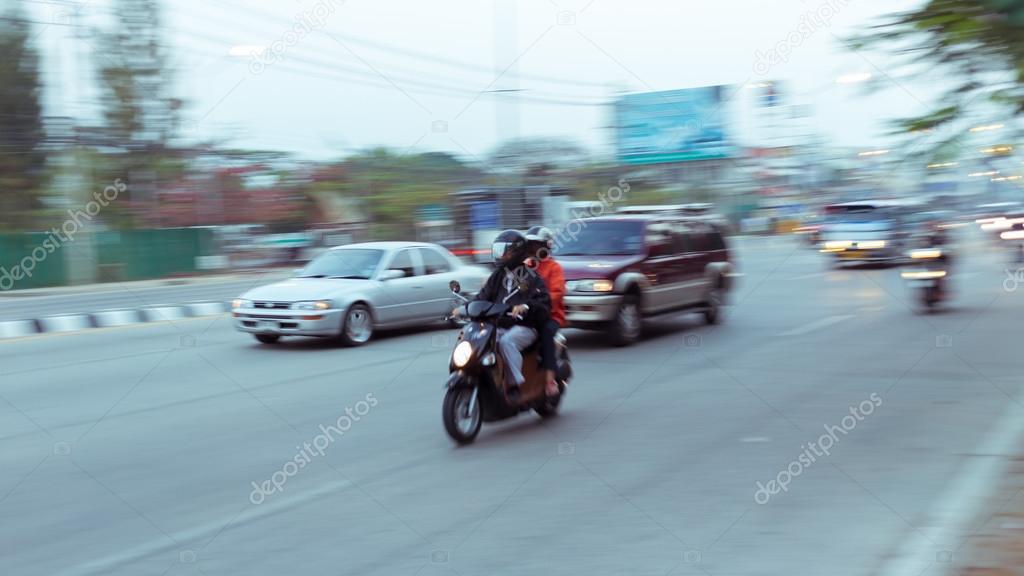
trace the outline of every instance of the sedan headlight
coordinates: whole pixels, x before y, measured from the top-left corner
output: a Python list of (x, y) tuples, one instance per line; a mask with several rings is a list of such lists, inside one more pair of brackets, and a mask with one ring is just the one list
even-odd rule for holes
[(233, 300), (231, 305), (232, 309), (245, 308), (251, 308), (253, 304), (251, 300), (237, 298)]
[(319, 301), (305, 301), (293, 303), (291, 308), (297, 310), (328, 310), (331, 306), (331, 302), (324, 300)]
[(880, 249), (885, 248), (886, 244), (885, 240), (872, 240), (870, 241), (861, 241), (857, 243), (857, 247), (861, 249)]
[(603, 279), (596, 279), (594, 280), (581, 280), (575, 281), (571, 287), (572, 290), (580, 292), (611, 292), (614, 288), (614, 284), (611, 280)]
[(461, 341), (455, 348), (452, 355), (452, 360), (454, 365), (459, 368), (464, 367), (469, 361), (472, 355), (472, 345), (467, 341)]

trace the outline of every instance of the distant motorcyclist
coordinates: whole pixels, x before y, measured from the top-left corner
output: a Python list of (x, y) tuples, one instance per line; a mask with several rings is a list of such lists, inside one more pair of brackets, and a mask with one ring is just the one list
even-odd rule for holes
[(555, 346), (555, 337), (559, 329), (567, 325), (564, 305), (565, 285), (564, 274), (561, 266), (553, 257), (551, 253), (554, 244), (555, 236), (547, 227), (536, 226), (529, 229), (526, 234), (529, 245), (530, 258), (535, 269), (546, 285), (551, 299), (550, 318), (541, 329), (540, 337), (543, 367), (546, 373), (546, 392), (550, 397), (559, 393), (556, 377), (557, 361)]
[[(550, 318), (550, 298), (547, 288), (538, 274), (524, 264), (528, 256), (527, 238), (517, 230), (505, 230), (492, 242), (492, 252), (496, 268), (474, 300), (508, 304), (511, 308), (512, 320), (511, 325), (499, 328), (497, 337), (499, 349), (505, 362), (509, 384), (518, 387), (526, 383), (522, 370), (522, 351), (533, 343)], [(462, 309), (457, 309), (456, 316)]]

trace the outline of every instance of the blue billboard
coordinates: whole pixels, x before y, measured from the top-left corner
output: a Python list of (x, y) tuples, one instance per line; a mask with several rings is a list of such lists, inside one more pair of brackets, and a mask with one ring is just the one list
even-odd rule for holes
[(734, 156), (734, 150), (727, 138), (723, 120), (723, 86), (705, 87), (625, 95), (616, 104), (617, 154), (620, 162), (628, 164), (650, 164), (728, 158)]

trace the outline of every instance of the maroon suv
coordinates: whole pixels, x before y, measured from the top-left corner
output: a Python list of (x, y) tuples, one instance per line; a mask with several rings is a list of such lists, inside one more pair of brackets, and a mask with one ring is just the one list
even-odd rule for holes
[(730, 287), (732, 268), (724, 238), (717, 228), (706, 222), (681, 217), (632, 215), (602, 217), (577, 221), (578, 234), (570, 235), (564, 230), (558, 238), (554, 255), (564, 268), (567, 288), (565, 300), (568, 323), (575, 328), (606, 330), (617, 345), (630, 345), (641, 336), (644, 318), (689, 309), (701, 311), (709, 324), (719, 320), (719, 310)]

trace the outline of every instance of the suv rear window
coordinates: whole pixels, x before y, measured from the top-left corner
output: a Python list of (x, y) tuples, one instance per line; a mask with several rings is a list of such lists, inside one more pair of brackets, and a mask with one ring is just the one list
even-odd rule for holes
[[(578, 220), (565, 227), (556, 237), (554, 252), (555, 256), (568, 256), (633, 255), (641, 253), (644, 246), (644, 223), (640, 221), (596, 220), (598, 221)], [(569, 232), (574, 232), (576, 228), (575, 222), (579, 224), (579, 232), (574, 236)]]

